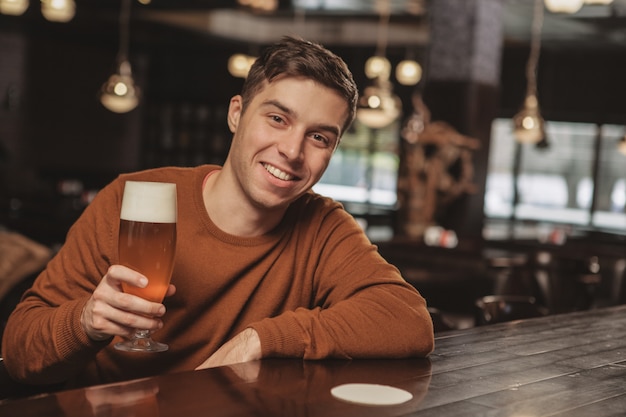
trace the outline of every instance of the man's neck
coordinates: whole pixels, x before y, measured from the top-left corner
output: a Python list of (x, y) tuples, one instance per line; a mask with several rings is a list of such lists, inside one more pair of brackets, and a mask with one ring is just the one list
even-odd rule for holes
[(203, 185), (203, 201), (208, 214), (214, 224), (223, 231), (234, 236), (247, 237), (260, 236), (274, 229), (280, 222), (284, 215), (284, 210), (278, 210), (274, 212), (263, 211), (251, 205), (244, 196), (232, 190), (239, 190), (233, 178), (226, 168), (209, 174)]

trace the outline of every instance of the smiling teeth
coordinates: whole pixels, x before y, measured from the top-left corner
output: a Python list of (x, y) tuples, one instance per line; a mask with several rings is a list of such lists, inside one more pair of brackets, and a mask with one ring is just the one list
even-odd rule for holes
[(282, 180), (287, 181), (294, 179), (294, 177), (284, 172), (279, 169), (268, 164), (263, 164), (264, 168), (270, 173), (274, 176)]

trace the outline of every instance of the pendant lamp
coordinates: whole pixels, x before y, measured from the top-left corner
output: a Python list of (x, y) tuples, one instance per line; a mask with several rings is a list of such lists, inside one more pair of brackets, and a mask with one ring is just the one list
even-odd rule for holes
[(29, 5), (29, 0), (0, 0), (0, 14), (18, 16), (23, 14), (27, 9)]
[(575, 13), (579, 11), (582, 7), (585, 2), (584, 0), (544, 0), (546, 9), (554, 13)]
[(526, 95), (522, 108), (513, 118), (514, 131), (514, 135), (517, 141), (521, 143), (529, 143), (536, 144), (545, 138), (544, 120), (541, 115), (537, 95), (537, 84), (536, 75), (541, 43), (541, 31), (543, 23), (543, 5), (542, 0), (535, 0), (531, 31), (531, 41), (529, 58), (527, 62), (526, 71), (527, 84)]
[(422, 69), (418, 62), (414, 60), (410, 59), (400, 61), (396, 67), (396, 71), (395, 75), (397, 80), (400, 84), (409, 86), (412, 85), (416, 85), (420, 81), (422, 74)]
[(46, 20), (54, 22), (68, 22), (74, 17), (75, 13), (76, 5), (74, 0), (41, 0), (41, 10), (42, 14)]
[(120, 31), (120, 44), (117, 57), (116, 70), (103, 85), (100, 92), (100, 100), (104, 107), (113, 112), (118, 113), (125, 113), (131, 111), (138, 105), (140, 94), (139, 89), (135, 84), (132, 74), (131, 66), (128, 57), (129, 29), (131, 0), (123, 0), (121, 4), (119, 23)]
[(393, 87), (390, 81), (391, 66), (386, 56), (387, 31), (390, 15), (389, 0), (381, 0), (379, 4), (380, 8), (380, 17), (377, 50), (375, 56), (371, 57), (366, 61), (365, 70), (366, 76), (373, 80), (371, 85), (366, 87), (358, 102), (356, 118), (359, 122), (372, 129), (379, 129), (387, 126), (399, 118), (401, 114), (402, 104), (398, 96), (393, 93)]
[(363, 95), (359, 99), (357, 113), (357, 120), (365, 125), (373, 129), (379, 129), (387, 126), (400, 117), (402, 104), (398, 96), (393, 93), (389, 80), (375, 79), (373, 84), (365, 88)]

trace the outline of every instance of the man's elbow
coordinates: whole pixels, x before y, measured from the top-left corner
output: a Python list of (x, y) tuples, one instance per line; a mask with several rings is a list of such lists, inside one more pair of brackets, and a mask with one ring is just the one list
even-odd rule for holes
[(434, 349), (435, 344), (434, 339), (434, 332), (432, 323), (429, 319), (420, 324), (416, 336), (416, 341), (414, 345), (414, 356), (419, 357), (425, 357), (429, 355)]

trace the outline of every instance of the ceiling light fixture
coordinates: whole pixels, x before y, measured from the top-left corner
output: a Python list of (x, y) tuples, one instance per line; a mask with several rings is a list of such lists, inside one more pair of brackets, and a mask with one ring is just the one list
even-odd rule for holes
[(130, 15), (130, 9), (131, 5), (130, 0), (123, 0), (120, 7), (120, 14), (119, 23), (120, 31), (119, 50), (117, 55), (116, 72), (110, 76), (106, 83), (102, 87), (100, 93), (100, 100), (104, 107), (113, 112), (118, 113), (125, 113), (134, 109), (139, 104), (139, 89), (135, 85), (132, 75), (131, 65), (128, 59), (128, 54)]
[(46, 20), (54, 22), (68, 22), (74, 17), (76, 9), (76, 5), (74, 0), (41, 0), (41, 10), (42, 14)]
[(378, 53), (374, 56), (368, 58), (365, 64), (365, 72), (366, 76), (370, 79), (382, 78), (383, 79), (389, 79), (391, 72), (391, 64), (389, 60), (383, 55)]
[(27, 9), (29, 5), (29, 0), (0, 0), (0, 14), (11, 15), (18, 16), (23, 14)]
[(397, 80), (400, 84), (409, 86), (412, 85), (416, 85), (420, 81), (422, 74), (422, 68), (417, 61), (410, 59), (400, 61), (396, 67), (396, 71), (395, 75)]
[(244, 54), (238, 53), (231, 56), (228, 61), (228, 70), (230, 74), (234, 77), (241, 78), (246, 78), (249, 72), (252, 65), (256, 59), (255, 57)]
[(365, 88), (364, 93), (359, 100), (357, 114), (357, 120), (372, 129), (379, 129), (387, 126), (400, 117), (401, 111), (401, 100), (392, 92), (391, 83), (387, 80), (376, 79), (374, 84)]
[(541, 43), (541, 33), (543, 22), (543, 7), (542, 0), (535, 0), (531, 31), (531, 41), (529, 58), (527, 62), (526, 71), (527, 84), (526, 95), (523, 106), (520, 112), (513, 117), (514, 131), (514, 135), (517, 141), (521, 143), (531, 143), (536, 144), (545, 138), (544, 120), (540, 114), (539, 105), (537, 97), (537, 84), (536, 75)]
[(579, 11), (582, 7), (586, 0), (544, 0), (546, 8), (551, 12), (556, 13), (575, 13)]
[(402, 104), (398, 96), (393, 93), (393, 89), (390, 79), (391, 65), (385, 56), (387, 40), (387, 35), (390, 13), (389, 0), (379, 0), (378, 3), (380, 16), (377, 49), (375, 55), (366, 61), (365, 70), (366, 76), (374, 80), (372, 84), (364, 89), (363, 95), (359, 99), (356, 117), (359, 122), (372, 129), (379, 129), (389, 125), (400, 117)]

